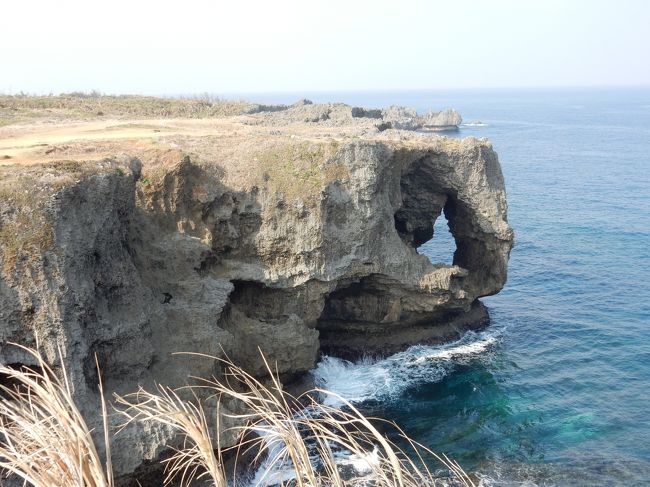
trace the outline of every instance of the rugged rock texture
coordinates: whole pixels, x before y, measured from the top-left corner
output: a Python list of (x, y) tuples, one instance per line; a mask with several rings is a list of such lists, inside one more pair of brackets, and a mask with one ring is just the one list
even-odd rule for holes
[[(487, 314), (477, 298), (498, 292), (504, 284), (513, 234), (507, 223), (504, 183), (497, 157), (489, 142), (472, 138), (460, 140), (420, 136), (390, 130), (365, 137), (316, 133), (252, 131), (235, 135), (260, 119), (253, 117), (234, 124), (220, 136), (166, 140), (168, 148), (142, 151), (69, 169), (74, 174), (61, 176), (63, 169), (33, 166), (3, 171), (0, 207), (1, 270), (0, 289), (0, 361), (21, 364), (30, 360), (6, 342), (33, 344), (37, 335), (49, 361), (57, 362), (56, 346), (61, 348), (78, 400), (89, 413), (97, 409), (97, 393), (93, 354), (98, 353), (107, 390), (123, 393), (160, 382), (174, 386), (186, 383), (188, 375), (207, 376), (220, 373), (214, 362), (193, 356), (171, 356), (175, 352), (198, 352), (219, 356), (224, 352), (256, 374), (264, 374), (258, 346), (288, 380), (312, 368), (320, 350), (343, 355), (391, 352), (414, 342), (444, 340), (487, 322)], [(129, 428), (115, 438), (114, 464), (119, 475), (131, 472), (143, 461), (154, 458), (173, 441), (167, 429)], [(433, 237), (433, 223), (444, 212), (457, 245), (453, 266), (431, 263), (416, 248)], [(41, 200), (27, 199), (22, 191), (40, 187)], [(302, 103), (314, 113), (326, 113), (327, 107)]]
[(369, 109), (361, 107), (353, 107), (340, 103), (314, 104), (308, 100), (302, 100), (290, 106), (283, 105), (266, 107), (262, 106), (250, 113), (258, 113), (259, 117), (255, 119), (255, 123), (274, 125), (294, 123), (309, 124), (323, 124), (333, 126), (343, 126), (360, 123), (360, 119), (364, 119), (380, 130), (392, 129), (414, 131), (446, 131), (457, 130), (462, 121), (460, 114), (456, 110), (448, 109), (438, 112), (431, 110), (422, 116), (413, 108), (398, 106), (391, 106), (385, 109)]
[(392, 106), (382, 111), (382, 120), (392, 128), (406, 130), (426, 130), (435, 131), (454, 130), (458, 128), (462, 121), (460, 114), (456, 111), (452, 109), (447, 109), (441, 112), (429, 111), (424, 116), (420, 116), (415, 109), (399, 106)]
[(447, 109), (440, 112), (429, 111), (426, 115), (425, 113), (423, 126), (429, 128), (444, 128), (442, 129), (457, 128), (462, 122), (462, 118), (458, 112), (452, 109)]

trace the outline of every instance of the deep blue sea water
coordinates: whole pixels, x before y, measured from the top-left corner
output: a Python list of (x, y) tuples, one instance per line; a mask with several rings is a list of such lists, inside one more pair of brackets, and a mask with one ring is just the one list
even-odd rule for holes
[[(316, 101), (340, 101), (373, 108), (397, 103), (422, 110), (452, 107), (460, 110), (465, 122), (480, 120), (484, 126), (463, 126), (454, 136), (489, 137), (499, 155), (507, 186), (510, 222), (516, 235), (507, 285), (499, 295), (485, 299), (493, 321), (489, 329), (446, 347), (421, 347), (376, 363), (347, 364), (332, 360), (321, 364), (318, 372), (335, 389), (358, 401), (375, 414), (395, 420), (415, 439), (459, 461), (466, 469), (482, 476), (484, 485), (550, 485), (569, 486), (650, 485), (650, 89), (573, 89), (540, 91), (494, 90), (490, 91), (327, 93), (300, 94)], [(450, 261), (454, 245), (441, 218), (434, 239), (420, 249), (436, 261)], [(298, 94), (247, 96), (265, 102), (294, 102)]]

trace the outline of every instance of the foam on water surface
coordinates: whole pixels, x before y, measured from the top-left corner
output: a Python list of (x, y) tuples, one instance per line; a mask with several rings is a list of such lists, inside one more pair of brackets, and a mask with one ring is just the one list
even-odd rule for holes
[(497, 343), (500, 330), (493, 329), (480, 332), (468, 332), (458, 340), (447, 344), (434, 346), (419, 345), (413, 346), (402, 352), (377, 360), (363, 359), (357, 362), (352, 362), (334, 357), (324, 356), (312, 373), (318, 387), (333, 393), (324, 397), (324, 404), (332, 406), (341, 406), (340, 396), (353, 403), (372, 399), (385, 400), (398, 397), (404, 390), (421, 384), (440, 381), (456, 364), (484, 352)]
[[(323, 395), (323, 404), (333, 407), (342, 407), (346, 401), (357, 403), (372, 399), (379, 400), (387, 400), (398, 397), (406, 389), (423, 383), (440, 381), (458, 363), (462, 363), (486, 351), (497, 343), (500, 331), (496, 329), (479, 332), (468, 332), (458, 340), (444, 345), (432, 346), (419, 345), (382, 359), (371, 360), (366, 358), (353, 363), (336, 357), (324, 356), (312, 372), (317, 386), (332, 393)], [(249, 483), (251, 487), (280, 484), (290, 481), (294, 476), (292, 465), (274, 462), (274, 458), (279, 455), (284, 445), (274, 430), (261, 424), (255, 431), (267, 443), (268, 455), (256, 471)], [(371, 465), (377, 462), (378, 449), (361, 456), (342, 450), (335, 451), (336, 462), (339, 466), (352, 468), (360, 479), (371, 472)], [(315, 413), (308, 408), (296, 413), (296, 417), (311, 415)], [(313, 463), (318, 464), (318, 458), (314, 454)]]
[[(539, 485), (579, 486), (590, 485), (647, 485), (650, 478), (650, 427), (646, 391), (650, 389), (650, 224), (650, 172), (648, 168), (650, 141), (650, 89), (529, 90), (307, 94), (313, 101), (344, 101), (356, 106), (380, 107), (398, 103), (422, 110), (448, 105), (458, 109), (466, 121), (481, 121), (485, 126), (463, 125), (448, 137), (488, 137), (498, 153), (506, 183), (510, 223), (517, 237), (508, 268), (508, 282), (501, 294), (483, 299), (491, 314), (491, 327), (476, 339), (441, 347), (416, 348), (383, 360), (351, 363), (325, 357), (315, 372), (322, 385), (353, 401), (365, 402), (374, 415), (395, 421), (413, 438), (459, 462), (467, 470), (481, 478), (481, 485), (508, 486)], [(435, 237), (417, 250), (434, 262), (451, 262), (455, 247), (443, 218), (437, 219)], [(286, 103), (306, 95), (286, 94)], [(503, 331), (489, 340), (495, 325)]]

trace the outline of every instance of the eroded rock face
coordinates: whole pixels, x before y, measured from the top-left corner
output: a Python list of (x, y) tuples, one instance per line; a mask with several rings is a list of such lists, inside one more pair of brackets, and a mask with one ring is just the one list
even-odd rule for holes
[(382, 118), (384, 122), (390, 124), (391, 128), (405, 130), (450, 130), (457, 129), (462, 122), (462, 118), (456, 110), (448, 109), (439, 112), (433, 111), (429, 111), (424, 116), (419, 115), (415, 109), (401, 106), (390, 106), (382, 111)]
[[(180, 156), (153, 178), (133, 159), (111, 161), (113, 169), (83, 178), (57, 192), (43, 209), (53, 228), (53, 243), (36, 255), (4, 267), (0, 284), (0, 361), (23, 364), (29, 360), (6, 342), (33, 344), (37, 335), (49, 361), (57, 362), (56, 346), (60, 346), (77, 396), (85, 412), (96, 411), (98, 398), (93, 354), (98, 354), (107, 391), (125, 393), (160, 382), (173, 386), (184, 384), (189, 376), (220, 374), (216, 362), (192, 355), (171, 355), (177, 352), (197, 352), (220, 357), (224, 352), (255, 374), (265, 374), (258, 347), (288, 380), (312, 368), (321, 350), (342, 355), (391, 352), (415, 342), (445, 340), (486, 322), (488, 316), (477, 298), (499, 292), (506, 280), (507, 261), (513, 238), (508, 222), (504, 183), (496, 155), (486, 140), (468, 139), (369, 137), (364, 140), (311, 140), (308, 145), (279, 136), (271, 159), (251, 155), (264, 168), (258, 180), (252, 172), (236, 185), (232, 176), (239, 166), (226, 164), (240, 149), (216, 152), (208, 162)], [(128, 428), (115, 438), (113, 462), (118, 475), (132, 472), (142, 461), (157, 457), (174, 439), (166, 428), (148, 425)], [(444, 211), (457, 246), (452, 266), (432, 263), (416, 250), (433, 236), (433, 225)], [(13, 218), (10, 200), (2, 202), (0, 214), (4, 226)], [(288, 166), (280, 177), (270, 169)], [(277, 150), (284, 143), (289, 149)]]
[(447, 109), (439, 112), (429, 111), (424, 117), (424, 121), (423, 125), (426, 127), (439, 128), (447, 128), (456, 127), (462, 123), (462, 118), (456, 110), (451, 109)]
[(365, 120), (381, 130), (393, 129), (411, 131), (442, 131), (457, 130), (462, 121), (461, 115), (455, 109), (447, 109), (440, 111), (431, 110), (423, 115), (418, 114), (415, 108), (394, 105), (384, 109), (371, 109), (360, 107), (352, 107), (346, 104), (339, 103), (314, 104), (306, 100), (302, 100), (292, 105), (261, 107), (257, 112), (260, 116), (255, 119), (255, 123), (271, 125), (297, 123), (336, 126), (347, 126)]

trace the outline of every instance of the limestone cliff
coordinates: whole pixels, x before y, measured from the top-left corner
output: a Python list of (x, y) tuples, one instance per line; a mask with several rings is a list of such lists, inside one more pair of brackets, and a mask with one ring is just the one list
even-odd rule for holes
[[(96, 408), (98, 398), (94, 354), (98, 355), (107, 390), (125, 393), (159, 381), (173, 386), (183, 384), (189, 375), (206, 376), (220, 372), (210, 360), (189, 356), (171, 356), (175, 352), (225, 353), (257, 375), (263, 373), (258, 346), (288, 381), (313, 367), (320, 351), (342, 355), (391, 352), (415, 342), (444, 340), (487, 322), (487, 314), (477, 298), (497, 293), (504, 284), (513, 235), (506, 218), (507, 206), (503, 179), (497, 157), (488, 141), (471, 138), (456, 140), (375, 127), (371, 116), (350, 124), (308, 128), (267, 123), (272, 114), (252, 114), (200, 129), (164, 133), (151, 144), (133, 140), (110, 144), (100, 159), (88, 159), (88, 148), (98, 151), (108, 142), (79, 140), (58, 150), (61, 161), (1, 167), (0, 199), (0, 360), (13, 365), (30, 361), (7, 342), (33, 344), (36, 336), (50, 361), (57, 363), (56, 347), (60, 348), (80, 404), (89, 412)], [(143, 460), (155, 458), (170, 441), (169, 431), (131, 428), (117, 436), (114, 462), (118, 475), (133, 471)], [(433, 236), (434, 222), (444, 213), (457, 245), (452, 266), (432, 263), (416, 249)]]

